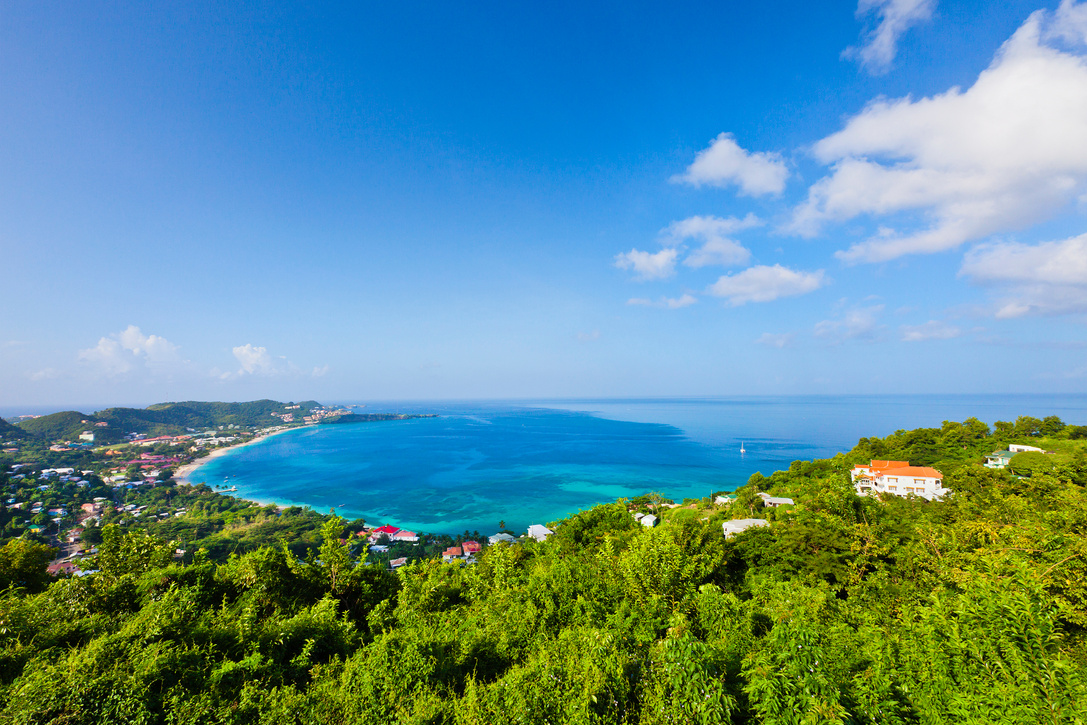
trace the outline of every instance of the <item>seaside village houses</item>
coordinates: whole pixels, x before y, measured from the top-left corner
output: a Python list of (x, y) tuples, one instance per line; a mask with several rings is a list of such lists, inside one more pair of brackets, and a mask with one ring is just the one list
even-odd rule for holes
[(942, 484), (943, 473), (930, 467), (912, 466), (905, 461), (872, 460), (869, 465), (856, 465), (851, 472), (851, 478), (858, 495), (873, 495), (877, 493), (890, 493), (898, 496), (915, 495), (930, 500), (943, 498), (949, 491)]

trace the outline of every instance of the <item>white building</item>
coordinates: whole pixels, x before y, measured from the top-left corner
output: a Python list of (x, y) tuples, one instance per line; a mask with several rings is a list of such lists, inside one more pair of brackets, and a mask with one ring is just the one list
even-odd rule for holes
[(855, 490), (862, 495), (874, 495), (878, 493), (890, 493), (898, 496), (915, 495), (930, 500), (942, 499), (949, 492), (942, 484), (943, 473), (930, 467), (911, 466), (908, 462), (900, 461), (872, 460), (869, 465), (857, 465), (851, 472), (851, 477)]
[(528, 536), (538, 541), (544, 541), (549, 536), (553, 534), (553, 531), (542, 525), (536, 524), (528, 526), (527, 536)]
[(769, 526), (769, 521), (761, 519), (737, 519), (723, 522), (722, 526), (724, 535), (727, 538), (751, 528)]
[(759, 492), (757, 495), (763, 500), (764, 506), (775, 508), (782, 505), (794, 505), (795, 503), (793, 499), (785, 497), (773, 497), (763, 492)]
[(1010, 444), (1007, 450), (997, 451), (985, 456), (986, 460), (985, 466), (994, 469), (1003, 469), (1010, 463), (1011, 459), (1016, 453), (1031, 452), (1046, 453), (1043, 449), (1037, 447), (1020, 444)]

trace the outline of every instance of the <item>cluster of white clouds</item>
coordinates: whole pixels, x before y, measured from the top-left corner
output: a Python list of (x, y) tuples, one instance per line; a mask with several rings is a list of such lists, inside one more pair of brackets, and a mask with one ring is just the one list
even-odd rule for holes
[[(282, 356), (273, 356), (265, 347), (246, 344), (233, 347), (232, 353), (238, 367), (235, 371), (222, 372), (215, 367), (206, 373), (181, 355), (179, 346), (156, 334), (145, 335), (136, 325), (129, 325), (126, 329), (100, 338), (95, 346), (77, 351), (76, 358), (80, 370), (94, 378), (115, 379), (151, 379), (168, 378), (175, 379), (182, 375), (197, 378), (210, 376), (222, 380), (235, 380), (247, 377), (270, 377), (287, 375), (321, 377), (329, 371), (328, 365), (315, 367), (310, 373), (306, 374)], [(30, 375), (31, 380), (38, 381), (65, 377), (67, 372), (47, 367)]]
[(78, 351), (77, 358), (80, 362), (107, 376), (114, 377), (129, 373), (135, 369), (145, 369), (161, 371), (176, 367), (185, 363), (180, 356), (178, 346), (157, 335), (144, 335), (138, 326), (129, 325), (125, 330), (100, 338), (96, 346)]
[[(906, 255), (945, 251), (997, 233), (1021, 229), (1051, 216), (1084, 192), (1087, 181), (1087, 63), (1083, 56), (1047, 45), (1046, 38), (1074, 35), (1073, 27), (1036, 11), (1004, 45), (994, 60), (967, 91), (955, 88), (934, 97), (875, 101), (846, 123), (842, 130), (814, 144), (814, 158), (832, 167), (831, 173), (810, 187), (807, 200), (794, 211), (789, 230), (812, 237), (828, 222), (841, 222), (864, 215), (877, 218), (903, 213), (921, 214), (920, 228), (901, 231), (890, 228), (837, 254), (846, 263), (887, 261)], [(1078, 8), (1064, 3), (1064, 17), (1070, 17)]]
[(1010, 242), (1001, 242), (979, 245), (966, 253), (960, 273), (981, 284), (995, 288), (1002, 297), (995, 315), (999, 318), (1010, 318), (1033, 314), (1051, 315), (1083, 312), (1087, 311), (1087, 233), (1070, 239), (1032, 245)]
[[(842, 129), (797, 152), (807, 154), (826, 168), (773, 232), (810, 238), (824, 235), (830, 225), (870, 223), (876, 232), (834, 254), (842, 264), (884, 263), (910, 255), (944, 253), (968, 245), (959, 275), (991, 291), (995, 301), (991, 311), (997, 318), (1087, 313), (1087, 235), (1036, 244), (994, 239), (1019, 232), (1087, 202), (1087, 2), (1062, 0), (1056, 11), (1035, 11), (1004, 44), (972, 85), (921, 98), (876, 99), (843, 123)], [(765, 223), (751, 214), (746, 217), (691, 216), (661, 230), (659, 251), (632, 250), (616, 256), (614, 264), (642, 282), (674, 278), (679, 268), (732, 267), (750, 264), (754, 256), (734, 235)], [(781, 152), (748, 151), (728, 132), (716, 137), (673, 182), (735, 189), (739, 196), (778, 198), (794, 175)], [(936, 0), (860, 0), (856, 15), (877, 20), (860, 47), (847, 49), (845, 54), (875, 74), (890, 69), (902, 34), (934, 15)], [(735, 306), (807, 294), (830, 283), (826, 272), (758, 264), (721, 277), (702, 291)], [(847, 317), (825, 321), (813, 334), (824, 340), (862, 339), (877, 334), (872, 311), (857, 310)], [(932, 320), (900, 330), (902, 341), (953, 339), (963, 333), (957, 326)], [(694, 303), (693, 293), (679, 298), (634, 298), (628, 303), (677, 309)], [(758, 342), (780, 348), (792, 342), (772, 335)]]

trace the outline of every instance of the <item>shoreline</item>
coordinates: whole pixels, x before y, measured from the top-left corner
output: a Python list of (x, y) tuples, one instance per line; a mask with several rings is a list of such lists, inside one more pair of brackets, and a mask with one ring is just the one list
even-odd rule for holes
[(203, 466), (212, 460), (240, 448), (252, 445), (275, 436), (292, 431), (312, 427), (317, 424), (302, 425), (262, 435), (258, 435), (247, 441), (238, 444), (212, 450), (209, 454), (179, 467), (175, 472), (173, 478), (177, 484), (195, 485), (191, 477)]

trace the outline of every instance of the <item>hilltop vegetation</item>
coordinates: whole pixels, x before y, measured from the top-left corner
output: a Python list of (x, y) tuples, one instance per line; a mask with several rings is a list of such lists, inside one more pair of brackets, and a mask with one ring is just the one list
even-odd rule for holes
[[(0, 550), (0, 572), (23, 568), (25, 586), (0, 596), (0, 722), (286, 723), (893, 723), (1083, 723), (1087, 717), (1087, 478), (1075, 464), (1087, 445), (1065, 426), (1043, 440), (1062, 447), (1068, 463), (1034, 469), (1029, 478), (983, 468), (958, 450), (989, 452), (1003, 432), (977, 432), (972, 444), (956, 438), (957, 424), (862, 441), (851, 453), (753, 477), (730, 504), (716, 506), (708, 498), (663, 510), (659, 527), (643, 528), (631, 516), (631, 506), (658, 506), (654, 497), (594, 507), (554, 524), (549, 540), (488, 547), (474, 567), (423, 560), (395, 572), (362, 563), (345, 543), (344, 521), (325, 519), (316, 556), (300, 557), (282, 543), (213, 563), (200, 551), (189, 565), (173, 560), (174, 545), (138, 529), (104, 528), (96, 575), (47, 583), (33, 577), (34, 552), (13, 541)], [(847, 477), (850, 466), (873, 452), (918, 463), (954, 462), (944, 484), (955, 492), (946, 501), (857, 497)], [(725, 539), (719, 521), (754, 515), (771, 524)], [(759, 491), (794, 498), (795, 505), (763, 510)]]

